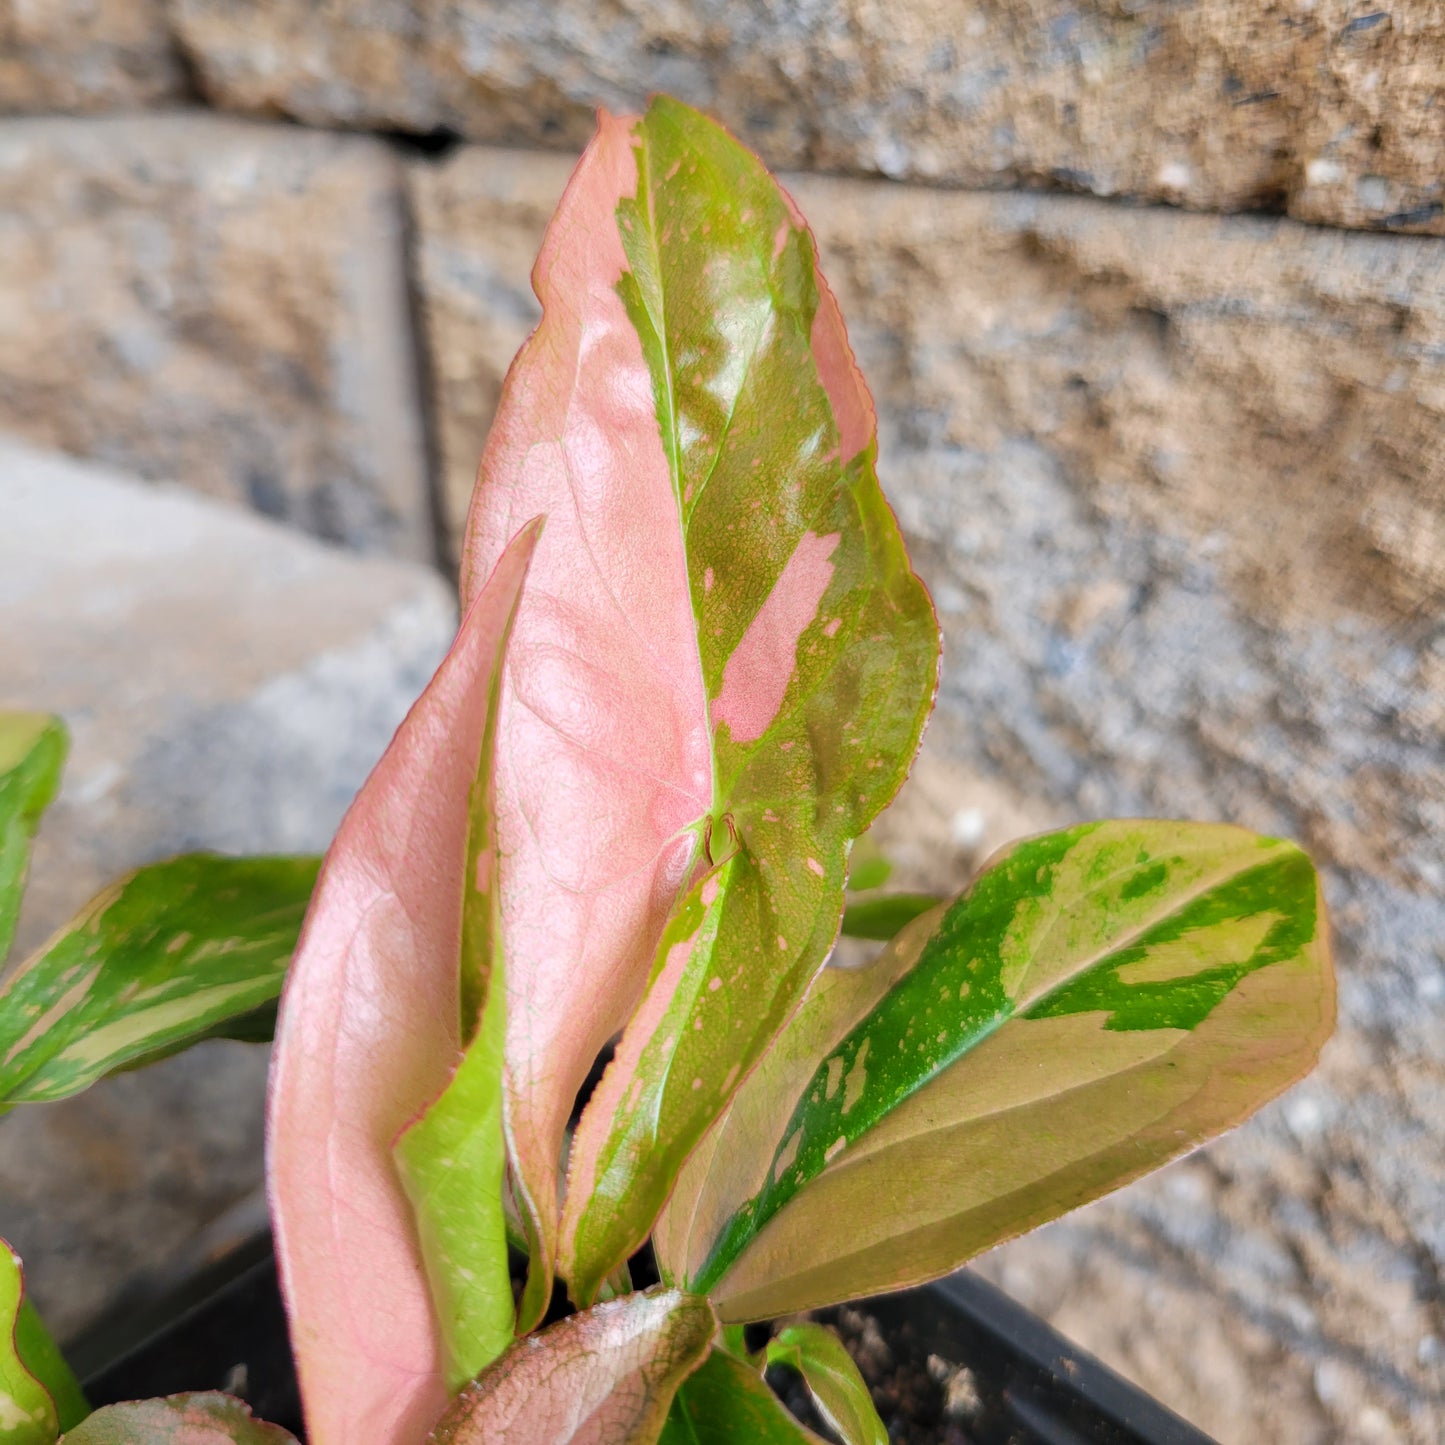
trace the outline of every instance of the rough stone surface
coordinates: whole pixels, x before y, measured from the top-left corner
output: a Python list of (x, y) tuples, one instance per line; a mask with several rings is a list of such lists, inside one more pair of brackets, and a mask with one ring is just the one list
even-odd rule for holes
[[(910, 877), (951, 888), (1007, 837), (1087, 816), (1148, 814), (1230, 819), (1302, 840), (1323, 864), (1337, 928), (1342, 1022), (1318, 1072), (1245, 1128), (1160, 1176), (990, 1257), (983, 1267), (1073, 1335), (1224, 1441), (1437, 1441), (1445, 1431), (1445, 1137), (1445, 867), (1445, 491), (1438, 442), (1445, 411), (1445, 241), (1324, 232), (1286, 221), (1127, 211), (1085, 198), (953, 194), (865, 182), (801, 178), (788, 182), (813, 225), (881, 414), (881, 472), (946, 628), (945, 677), (923, 764), (882, 831)], [(424, 169), (416, 180), (423, 282), (452, 495), (464, 497), (505, 361), (535, 315), (526, 273), (566, 163), (475, 148)]]
[[(429, 570), (387, 561), (358, 559), (177, 488), (148, 486), (5, 441), (0, 455), (0, 705), (57, 710), (74, 735), (63, 791), (41, 829), (16, 954), (30, 950), (113, 877), (144, 861), (202, 847), (238, 852), (319, 850), (449, 641), (455, 617), (448, 590)], [(69, 1332), (103, 1306), (138, 1271), (159, 1269), (260, 1181), (265, 1050), (222, 1042), (104, 1084), (71, 1101), (15, 1111), (0, 1121), (0, 1231), (23, 1254), (40, 1304), (59, 1331)]]
[(0, 0), (0, 113), (49, 111), (80, 112), (152, 104), (172, 99), (184, 91), (184, 68), (167, 24), (163, 0)]
[(1445, 11), (1437, 0), (1123, 0), (928, 1), (912, 5), (714, 0), (690, 7), (663, 0), (566, 0), (543, 6), (524, 0), (373, 0), (365, 5), (307, 0), (176, 0), (176, 31), (208, 96), (223, 106), (291, 115), (313, 124), (455, 131), (478, 140), (571, 145), (585, 140), (596, 104), (629, 109), (660, 89), (702, 106), (732, 125), (774, 164), (976, 186), (1041, 185), (1170, 201), (1201, 209), (1285, 208), (1300, 217), (1340, 224), (1445, 231), (1445, 189), (1439, 159), (1445, 144)]
[(433, 538), (408, 305), (399, 167), (384, 143), (179, 113), (141, 119), (0, 121), (0, 429), (151, 478), (174, 478), (358, 548), (422, 559), (431, 556)]

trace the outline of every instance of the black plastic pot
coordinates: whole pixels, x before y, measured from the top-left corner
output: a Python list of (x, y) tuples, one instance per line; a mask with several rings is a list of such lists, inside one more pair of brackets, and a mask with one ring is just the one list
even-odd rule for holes
[[(923, 1368), (930, 1356), (968, 1367), (973, 1398), (966, 1423), (968, 1439), (987, 1445), (1211, 1445), (1207, 1437), (1066, 1340), (1025, 1309), (966, 1270), (936, 1285), (862, 1302), (860, 1308), (877, 1321), (894, 1358)], [(301, 1433), (300, 1407), (269, 1235), (256, 1237), (200, 1271), (178, 1290), (105, 1317), (70, 1347), (70, 1358), (93, 1404), (204, 1389), (223, 1389), (247, 1399), (257, 1416)]]

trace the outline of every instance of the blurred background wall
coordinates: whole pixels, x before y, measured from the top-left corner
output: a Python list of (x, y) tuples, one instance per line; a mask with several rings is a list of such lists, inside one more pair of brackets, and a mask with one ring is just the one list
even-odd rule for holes
[[(632, 107), (660, 88), (713, 111), (779, 168), (811, 221), (881, 413), (881, 471), (947, 631), (944, 691), (917, 775), (883, 830), (911, 875), (952, 888), (994, 845), (1020, 832), (1105, 812), (1226, 818), (1301, 839), (1323, 865), (1338, 932), (1342, 1024), (1317, 1073), (1245, 1128), (1162, 1174), (986, 1258), (979, 1267), (1082, 1343), (1225, 1441), (1437, 1441), (1445, 1435), (1445, 10), (1438, 0), (708, 0), (0, 0), (0, 439), (0, 517), (0, 684), (32, 705), (65, 704), (78, 734), (72, 779), (37, 862), (31, 940), (115, 866), (201, 842), (248, 848), (319, 845), (445, 639), (447, 604), (429, 569), (448, 568), (504, 368), (537, 317), (527, 270), (595, 106)], [(164, 1073), (0, 1134), (0, 1194), (60, 1318), (76, 1324), (126, 1270), (155, 1261), (256, 1183), (259, 1069), (220, 1051), (205, 1068), (211, 1095)], [(343, 557), (138, 479), (178, 484), (363, 555)], [(207, 622), (222, 575), (235, 604)]]

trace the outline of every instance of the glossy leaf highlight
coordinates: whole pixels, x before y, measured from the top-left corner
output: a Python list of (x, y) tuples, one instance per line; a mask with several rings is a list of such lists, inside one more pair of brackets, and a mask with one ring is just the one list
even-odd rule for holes
[(280, 991), (317, 874), (315, 858), (238, 858), (198, 853), (141, 868), (104, 891), (6, 979), (0, 991), (0, 1108), (20, 1102), (52, 1102), (77, 1093), (111, 1072), (155, 1060), (203, 1038), (237, 1036), (248, 1040), (270, 1032), (264, 1012)]
[(178, 1394), (161, 1399), (126, 1402), (104, 1407), (62, 1437), (62, 1445), (298, 1445), (293, 1436), (280, 1427), (254, 1419), (244, 1402), (217, 1392)]
[(391, 1156), (397, 1135), (446, 1089), (462, 1052), (460, 955), (473, 787), (501, 648), (536, 539), (536, 528), (524, 528), (468, 610), (453, 646), (354, 802), (325, 860), (285, 991), (273, 1057), (268, 1126), (268, 1174), (279, 1263), (311, 1445), (416, 1445), (446, 1407), (445, 1360), (412, 1212)]
[(23, 1273), (19, 1257), (0, 1240), (0, 1445), (52, 1445), (58, 1435), (59, 1427), (55, 1401), (22, 1354), (18, 1333), (24, 1298)]
[(693, 645), (689, 679), (700, 669), (703, 707), (689, 689), (688, 735), (706, 739), (706, 793), (688, 823), (711, 847), (651, 959), (649, 989), (574, 1137), (563, 1226), (564, 1271), (577, 1299), (592, 1299), (603, 1277), (645, 1237), (681, 1164), (800, 997), (837, 935), (849, 846), (896, 791), (914, 754), (936, 685), (937, 628), (926, 592), (912, 572), (874, 471), (875, 419), (805, 223), (760, 162), (718, 126), (675, 102), (660, 98), (628, 129), (608, 128), (594, 148), (609, 157), (614, 192), (593, 191), (586, 227), (615, 226), (625, 263), (609, 281), (622, 301), (645, 363), (663, 466), (647, 473), (671, 503), (668, 583), (679, 585)]
[(0, 711), (0, 964), (5, 959), (14, 937), (31, 843), (41, 816), (58, 791), (68, 745), (67, 734), (59, 718), (28, 712)]
[(764, 1352), (767, 1366), (784, 1365), (801, 1375), (820, 1414), (844, 1445), (888, 1445), (888, 1434), (861, 1373), (836, 1333), (820, 1324), (805, 1322), (784, 1327), (768, 1343)]
[[(1313, 867), (1295, 846), (1222, 825), (1119, 822), (1090, 824), (1018, 843), (1000, 855), (955, 904), (922, 916), (864, 971), (829, 970), (686, 1170), (657, 1233), (665, 1275), (714, 1293), (723, 1319), (761, 1318), (915, 1283), (943, 1274), (981, 1250), (1106, 1192), (1231, 1127), (1308, 1070), (1333, 1023), (1334, 997), (1326, 920)], [(828, 1220), (851, 1221), (842, 1247)]]
[(820, 1437), (800, 1424), (774, 1394), (755, 1367), (716, 1347), (701, 1365), (678, 1389), (660, 1439), (662, 1445), (781, 1445), (823, 1445)]
[(677, 1388), (707, 1352), (717, 1324), (707, 1300), (658, 1287), (593, 1307), (518, 1342), (464, 1390), (430, 1438), (434, 1445), (647, 1445), (657, 1440)]

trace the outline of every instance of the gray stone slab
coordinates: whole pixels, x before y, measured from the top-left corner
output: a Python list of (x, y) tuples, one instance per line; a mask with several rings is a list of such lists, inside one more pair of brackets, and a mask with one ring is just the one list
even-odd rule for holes
[[(426, 568), (351, 555), (176, 487), (145, 484), (0, 439), (0, 705), (56, 710), (74, 737), (64, 788), (39, 834), (17, 953), (34, 946), (113, 876), (143, 862), (198, 847), (240, 852), (319, 850), (450, 640), (456, 613), (447, 587)], [(40, 1305), (63, 1333), (83, 1323), (137, 1272), (164, 1267), (215, 1218), (260, 1185), (265, 1049), (222, 1042), (104, 1084), (73, 1101), (18, 1110), (0, 1120), (0, 1231), (24, 1255)]]

